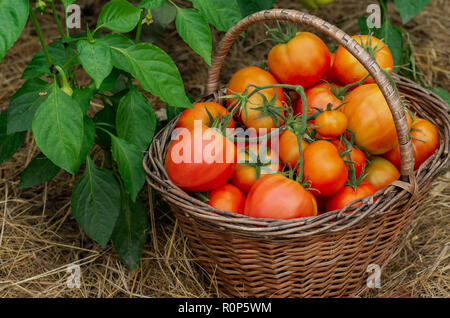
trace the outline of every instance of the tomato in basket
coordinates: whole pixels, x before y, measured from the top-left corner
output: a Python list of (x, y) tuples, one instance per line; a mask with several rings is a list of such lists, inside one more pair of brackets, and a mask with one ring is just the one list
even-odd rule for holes
[(246, 198), (243, 192), (238, 188), (231, 184), (227, 183), (215, 189), (210, 192), (209, 196), (209, 200), (208, 204), (217, 209), (227, 211), (243, 214), (245, 206), (245, 202)]

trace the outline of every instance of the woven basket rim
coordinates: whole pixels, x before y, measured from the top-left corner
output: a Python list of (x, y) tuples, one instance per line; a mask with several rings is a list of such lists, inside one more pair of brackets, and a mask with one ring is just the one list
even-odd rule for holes
[[(164, 161), (171, 133), (177, 124), (178, 117), (176, 117), (156, 135), (144, 159), (143, 164), (147, 174), (147, 182), (162, 195), (165, 200), (179, 208), (203, 225), (226, 231), (231, 231), (242, 236), (247, 237), (278, 239), (286, 239), (328, 234), (347, 229), (369, 217), (375, 217), (379, 214), (398, 208), (408, 208), (414, 201), (414, 196), (409, 191), (414, 192), (409, 183), (398, 181), (370, 196), (354, 201), (341, 210), (332, 211), (316, 216), (285, 220), (279, 219), (273, 219), (255, 218), (231, 212), (218, 210), (203, 202), (193, 197), (175, 185), (168, 177), (164, 167)], [(416, 182), (415, 189), (428, 183), (447, 166), (450, 159), (450, 155), (448, 150), (450, 137), (450, 117), (448, 104), (434, 93), (405, 78), (398, 75), (392, 75), (401, 91), (406, 88), (411, 89), (421, 97), (421, 101), (427, 99), (426, 105), (435, 105), (432, 113), (435, 117), (440, 111), (441, 117), (436, 119), (442, 123), (438, 127), (440, 142), (438, 150), (415, 172)], [(217, 99), (221, 92), (220, 91), (206, 97), (200, 101)], [(408, 203), (403, 206), (397, 206), (395, 202), (404, 201), (406, 197)], [(405, 95), (414, 102), (418, 97)], [(359, 202), (363, 203), (357, 207), (350, 207), (354, 204)], [(345, 213), (352, 209), (353, 213)]]

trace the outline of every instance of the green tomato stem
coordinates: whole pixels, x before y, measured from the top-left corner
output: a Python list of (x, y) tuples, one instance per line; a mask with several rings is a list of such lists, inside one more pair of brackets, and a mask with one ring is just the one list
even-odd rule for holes
[[(33, 9), (30, 8), (30, 15), (33, 24), (40, 41), (42, 48), (48, 64), (49, 68), (52, 69), (53, 63), (52, 59), (50, 55), (44, 38), (40, 27), (37, 19), (33, 10)], [(30, 2), (30, 7), (31, 7), (31, 0)]]
[(140, 42), (140, 38), (141, 38), (143, 22), (145, 15), (145, 10), (143, 9), (142, 8), (139, 23), (137, 29), (135, 41), (136, 44)]

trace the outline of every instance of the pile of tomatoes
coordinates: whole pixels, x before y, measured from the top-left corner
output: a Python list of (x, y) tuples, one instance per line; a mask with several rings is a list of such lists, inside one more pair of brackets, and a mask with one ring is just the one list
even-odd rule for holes
[[(400, 158), (397, 135), (392, 115), (380, 90), (363, 66), (342, 46), (332, 53), (317, 35), (307, 32), (299, 32), (286, 41), (273, 47), (268, 54), (268, 70), (253, 66), (242, 68), (231, 77), (223, 105), (215, 102), (196, 103), (193, 108), (187, 109), (181, 114), (165, 159), (165, 168), (172, 182), (194, 196), (207, 202), (215, 208), (259, 218), (289, 219), (312, 216), (343, 208), (358, 199), (372, 195), (399, 178)], [(439, 148), (439, 134), (431, 122), (415, 116), (405, 109), (410, 128), (416, 169)], [(391, 74), (393, 69), (392, 55), (384, 42), (372, 36), (357, 35), (352, 37), (367, 50), (382, 68)], [(239, 128), (250, 129), (254, 134), (239, 139), (237, 134), (227, 134)]]

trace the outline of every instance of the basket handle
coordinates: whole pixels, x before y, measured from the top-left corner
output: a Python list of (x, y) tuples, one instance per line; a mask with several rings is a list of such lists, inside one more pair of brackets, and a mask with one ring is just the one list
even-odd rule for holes
[(414, 160), (412, 149), (412, 144), (406, 115), (399, 97), (391, 83), (389, 78), (365, 49), (360, 46), (358, 42), (353, 39), (343, 31), (335, 26), (315, 16), (295, 10), (283, 9), (273, 9), (258, 12), (246, 17), (231, 28), (225, 35), (219, 44), (218, 48), (214, 55), (211, 68), (209, 70), (207, 88), (207, 94), (216, 93), (219, 88), (219, 81), (220, 73), (224, 60), (228, 53), (232, 45), (239, 36), (250, 27), (257, 23), (273, 20), (293, 22), (311, 27), (335, 40), (355, 56), (355, 57), (369, 72), (379, 87), (387, 102), (393, 116), (398, 138), (401, 158), (401, 178), (405, 181), (409, 181), (413, 188), (410, 192), (415, 192)]

